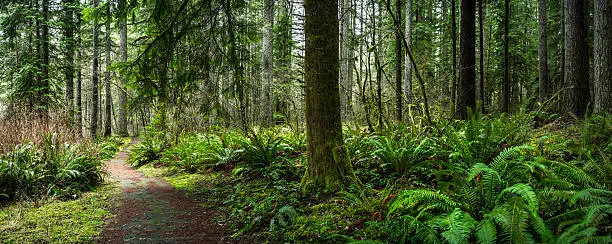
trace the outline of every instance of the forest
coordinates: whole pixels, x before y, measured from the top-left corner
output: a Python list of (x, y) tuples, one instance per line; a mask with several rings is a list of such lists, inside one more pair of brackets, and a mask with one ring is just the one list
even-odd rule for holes
[(0, 243), (612, 243), (612, 0), (114, 0), (0, 0)]

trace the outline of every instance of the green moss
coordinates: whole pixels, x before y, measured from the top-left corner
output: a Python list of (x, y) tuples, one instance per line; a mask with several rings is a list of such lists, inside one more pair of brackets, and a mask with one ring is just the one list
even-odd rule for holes
[(60, 242), (65, 243), (88, 243), (95, 242), (104, 227), (104, 219), (109, 217), (110, 213), (108, 209), (110, 196), (115, 194), (117, 190), (115, 186), (107, 185), (98, 188), (94, 191), (86, 193), (79, 199), (70, 201), (49, 200), (39, 203), (40, 207), (34, 207), (35, 203), (25, 202), (19, 202), (0, 209), (0, 240), (9, 243), (13, 242), (18, 243), (56, 243)]

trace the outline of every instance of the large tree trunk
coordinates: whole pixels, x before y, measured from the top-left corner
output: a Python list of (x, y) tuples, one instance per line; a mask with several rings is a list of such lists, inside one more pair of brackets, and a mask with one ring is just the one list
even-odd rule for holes
[(459, 89), (457, 93), (457, 100), (455, 110), (455, 117), (459, 119), (467, 119), (467, 107), (474, 109), (476, 105), (475, 90), (475, 6), (475, 0), (463, 0), (461, 3), (461, 17), (460, 48), (460, 70)]
[[(126, 84), (127, 82), (125, 77), (122, 77), (119, 92), (118, 120), (117, 131), (118, 136), (129, 136), (128, 130), (127, 113), (127, 91)], [(120, 58), (121, 62), (127, 62), (128, 55), (127, 50), (127, 16), (122, 16), (120, 27)]]
[(502, 89), (502, 112), (509, 113), (510, 93), (510, 76), (509, 71), (510, 73), (509, 60), (509, 26), (510, 16), (509, 18), (510, 10), (510, 0), (505, 0), (505, 5), (504, 28), (504, 61), (503, 63), (504, 67), (504, 71)]
[[(90, 117), (90, 136), (95, 139), (97, 135), (98, 123), (97, 125), (98, 120), (99, 92), (98, 86), (99, 80), (98, 67), (99, 69), (99, 42), (98, 38), (99, 32), (99, 26), (98, 22), (95, 18), (93, 21), (93, 36), (92, 75), (92, 85), (91, 89), (92, 93), (92, 103)], [(94, 9), (98, 7), (99, 0), (93, 0), (92, 5)]]
[[(402, 106), (403, 102), (402, 97), (403, 96), (402, 91), (402, 55), (403, 57), (402, 50), (402, 41), (403, 43), (402, 37), (401, 28), (397, 28), (395, 32), (395, 51), (396, 65), (395, 69), (396, 73), (395, 80), (396, 112), (396, 121), (401, 124), (402, 120), (402, 114), (403, 116)], [(401, 0), (396, 0), (395, 5), (396, 18), (401, 21)]]
[(305, 0), (304, 5), (306, 17), (304, 27), (306, 39), (305, 48), (306, 116), (307, 134), (307, 149), (308, 167), (301, 183), (302, 189), (327, 189), (333, 192), (354, 183), (360, 184), (355, 175), (343, 141), (339, 92), (339, 62), (338, 39), (339, 26), (338, 19), (338, 0)]
[(567, 106), (568, 112), (580, 117), (584, 116), (587, 110), (587, 106), (590, 102), (589, 83), (589, 62), (587, 38), (588, 37), (587, 24), (587, 0), (565, 0), (565, 79), (565, 83), (567, 87)]
[(111, 64), (111, 39), (110, 34), (111, 30), (110, 25), (111, 20), (110, 13), (110, 4), (107, 4), (107, 10), (108, 18), (106, 22), (106, 35), (105, 62), (106, 60), (105, 69), (105, 96), (106, 94), (105, 101), (106, 101), (105, 106), (105, 119), (104, 136), (111, 136), (112, 130), (112, 105), (111, 82), (111, 74), (109, 69)]
[(485, 113), (486, 109), (484, 96), (485, 92), (485, 82), (484, 61), (485, 57), (484, 52), (484, 19), (485, 11), (484, 13), (485, 8), (483, 8), (483, 0), (478, 0), (479, 24), (479, 62), (480, 60), (479, 67), (479, 98), (481, 105), (482, 113)]
[(273, 78), (274, 67), (274, 0), (264, 0), (264, 27), (262, 60), (263, 68), (262, 77), (264, 84), (263, 97), (263, 123), (266, 125), (270, 125), (273, 120), (273, 89), (274, 77)]
[(547, 0), (538, 0), (538, 16), (539, 20), (538, 24), (539, 38), (539, 103), (544, 103), (548, 96), (548, 68), (547, 61), (548, 63), (547, 44)]
[(594, 50), (594, 113), (612, 113), (612, 4), (610, 0), (594, 0), (594, 9), (595, 13), (594, 17), (595, 27)]
[(69, 118), (69, 124), (74, 125), (74, 108), (73, 104), (74, 94), (74, 55), (75, 51), (74, 46), (74, 14), (72, 3), (73, 5), (73, 0), (63, 0), (63, 6), (64, 14), (63, 19), (65, 26), (63, 30), (63, 37), (65, 45), (65, 68), (64, 70), (65, 74), (66, 108), (68, 112)]
[(45, 110), (44, 113), (48, 115), (49, 108), (50, 104), (50, 95), (51, 95), (49, 70), (50, 62), (50, 47), (49, 24), (51, 20), (49, 14), (49, 0), (42, 0), (42, 23), (41, 27), (42, 31), (42, 68), (41, 87), (40, 91), (41, 107)]

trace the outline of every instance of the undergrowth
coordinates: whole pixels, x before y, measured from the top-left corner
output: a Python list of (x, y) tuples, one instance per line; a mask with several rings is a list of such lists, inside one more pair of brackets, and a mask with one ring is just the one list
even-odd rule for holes
[(595, 116), (570, 127), (554, 120), (538, 129), (532, 127), (533, 116), (529, 114), (489, 117), (474, 113), (465, 121), (439, 121), (433, 126), (404, 126), (368, 133), (353, 129), (345, 129), (345, 143), (357, 175), (367, 187), (360, 189), (348, 189), (332, 198), (302, 195), (298, 185), (306, 166), (304, 133), (283, 128), (260, 129), (247, 133), (215, 129), (205, 134), (193, 133), (180, 136), (177, 143), (154, 142), (155, 138), (145, 139), (131, 158), (132, 162), (165, 167), (168, 181), (200, 199), (204, 206), (223, 210), (234, 231), (233, 238), (247, 237), (262, 240), (320, 242), (369, 242), (461, 243), (532, 242), (561, 243), (580, 242), (609, 243), (612, 207), (610, 154), (612, 150), (610, 116)]

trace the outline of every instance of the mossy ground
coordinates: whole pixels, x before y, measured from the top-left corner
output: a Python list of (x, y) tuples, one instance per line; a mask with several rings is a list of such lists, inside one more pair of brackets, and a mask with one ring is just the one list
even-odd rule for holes
[(110, 216), (108, 209), (111, 196), (117, 193), (117, 187), (114, 185), (107, 184), (96, 188), (90, 192), (84, 193), (79, 199), (67, 201), (53, 200), (42, 200), (37, 203), (20, 201), (0, 209), (0, 242), (13, 243), (91, 243), (96, 242), (104, 226), (104, 220)]

